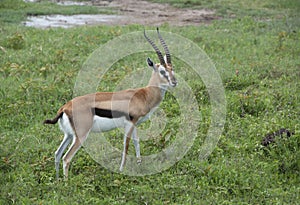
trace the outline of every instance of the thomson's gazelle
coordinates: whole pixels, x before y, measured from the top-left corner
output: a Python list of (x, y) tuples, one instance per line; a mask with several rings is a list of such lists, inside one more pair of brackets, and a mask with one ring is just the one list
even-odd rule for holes
[(72, 140), (71, 145), (63, 158), (63, 166), (64, 176), (68, 178), (68, 171), (71, 160), (88, 136), (89, 132), (105, 132), (120, 127), (124, 127), (125, 129), (123, 153), (120, 168), (120, 172), (124, 167), (130, 139), (132, 135), (136, 153), (137, 162), (141, 163), (139, 140), (136, 129), (136, 125), (148, 119), (153, 112), (159, 105), (163, 98), (166, 90), (170, 86), (175, 87), (177, 82), (174, 76), (174, 72), (172, 68), (170, 53), (167, 46), (161, 36), (157, 27), (157, 33), (166, 54), (164, 58), (161, 52), (152, 40), (148, 38), (144, 30), (144, 35), (155, 51), (159, 59), (160, 63), (154, 64), (150, 58), (147, 58), (147, 65), (153, 69), (152, 75), (147, 86), (142, 88), (131, 89), (115, 92), (99, 92), (77, 97), (68, 102), (59, 109), (55, 118), (43, 121), (46, 124), (55, 124), (59, 122), (60, 127), (64, 134), (64, 138), (60, 145), (55, 153), (55, 158), (56, 176), (59, 177), (59, 166), (62, 155), (65, 150)]

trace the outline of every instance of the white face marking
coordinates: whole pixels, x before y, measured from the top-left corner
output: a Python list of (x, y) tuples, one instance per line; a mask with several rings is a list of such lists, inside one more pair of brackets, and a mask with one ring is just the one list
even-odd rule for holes
[(164, 85), (175, 87), (177, 84), (176, 80), (174, 76), (174, 72), (175, 71), (171, 70), (171, 73), (164, 67), (160, 65), (158, 69), (158, 71), (160, 75), (161, 78), (167, 81), (168, 82)]
[(166, 78), (169, 82), (169, 73), (164, 67), (160, 65), (158, 69), (158, 71), (160, 75), (160, 76)]

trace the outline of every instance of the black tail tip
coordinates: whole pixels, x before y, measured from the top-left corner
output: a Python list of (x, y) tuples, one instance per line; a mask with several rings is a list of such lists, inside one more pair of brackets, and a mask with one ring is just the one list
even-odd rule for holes
[(47, 119), (48, 120), (45, 120), (44, 119), (43, 124), (53, 124), (55, 123), (51, 120)]

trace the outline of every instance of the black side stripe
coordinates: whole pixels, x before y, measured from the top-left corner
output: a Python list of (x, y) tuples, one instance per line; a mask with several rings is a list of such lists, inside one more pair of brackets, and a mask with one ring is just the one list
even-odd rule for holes
[(100, 117), (111, 118), (111, 119), (114, 118), (119, 118), (125, 116), (127, 120), (132, 120), (133, 118), (133, 116), (132, 116), (127, 113), (121, 111), (113, 110), (104, 109), (98, 108), (92, 108), (92, 113)]

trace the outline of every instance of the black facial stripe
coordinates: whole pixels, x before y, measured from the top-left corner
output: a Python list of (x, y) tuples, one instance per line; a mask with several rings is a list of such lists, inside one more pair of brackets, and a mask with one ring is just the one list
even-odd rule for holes
[(164, 75), (164, 76), (169, 82), (169, 76), (168, 75)]
[(111, 119), (114, 118), (119, 118), (125, 116), (127, 120), (132, 120), (133, 118), (134, 117), (129, 114), (121, 111), (113, 110), (112, 110), (97, 108), (92, 108), (92, 113), (100, 117), (111, 118)]

